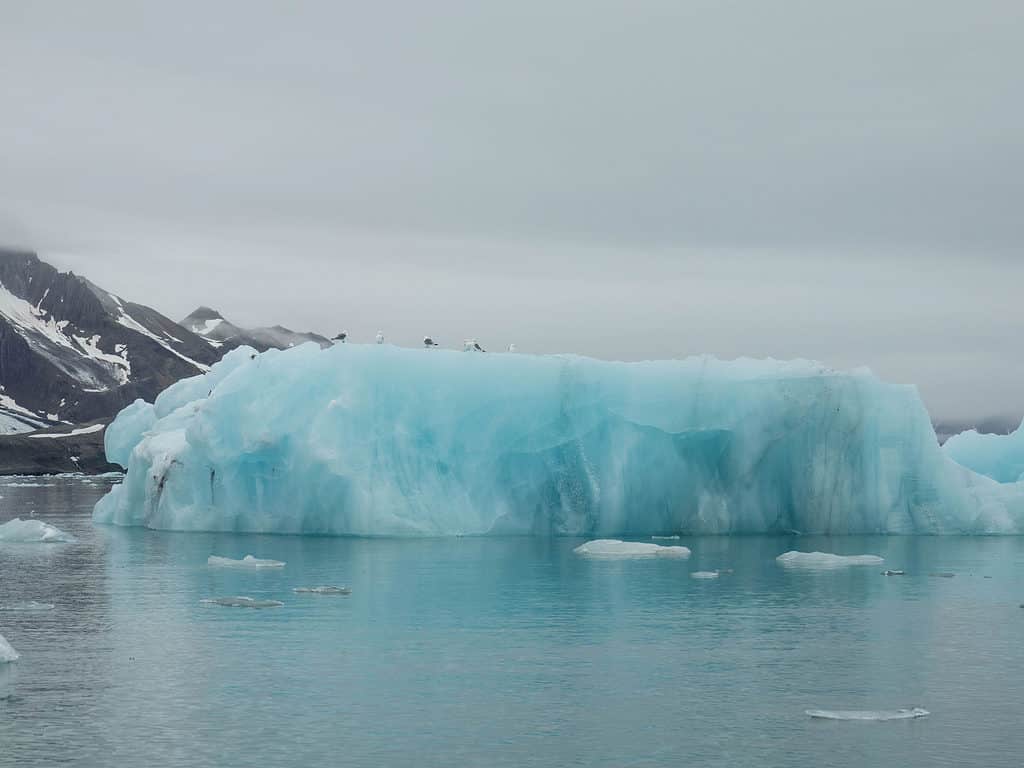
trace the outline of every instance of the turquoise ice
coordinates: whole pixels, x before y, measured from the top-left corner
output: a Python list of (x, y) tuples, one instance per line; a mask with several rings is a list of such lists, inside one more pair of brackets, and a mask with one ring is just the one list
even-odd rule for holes
[(316, 344), (258, 354), (245, 347), (234, 351), (207, 374), (180, 382), (161, 394), (150, 414), (138, 403), (126, 409), (109, 429), (111, 458), (127, 458), (127, 476), (95, 507), (95, 521), (164, 529), (355, 535), (448, 535), (509, 534), (613, 536), (630, 534), (799, 532), (844, 533), (1024, 533), (1024, 484), (1002, 484), (960, 466), (941, 450), (915, 387), (883, 383), (866, 370), (839, 372), (808, 361), (690, 359), (631, 363), (609, 362), (580, 357), (489, 354), (348, 344), (321, 350)]
[(945, 453), (958, 463), (976, 472), (990, 477), (1002, 483), (1015, 483), (1024, 480), (1024, 423), (1015, 431), (1009, 435), (981, 434), (974, 430), (970, 430), (950, 438), (943, 446)]

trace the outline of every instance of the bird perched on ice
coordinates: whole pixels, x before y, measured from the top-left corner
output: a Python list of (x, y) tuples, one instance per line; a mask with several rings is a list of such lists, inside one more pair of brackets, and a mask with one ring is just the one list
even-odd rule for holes
[(513, 353), (515, 353), (517, 350), (515, 343), (510, 343), (508, 346), (508, 352)]
[(347, 332), (343, 331), (333, 337), (332, 341), (339, 343), (346, 343), (347, 337)]
[(439, 345), (430, 337), (426, 336), (423, 340), (424, 347), (429, 348), (436, 347)]
[(384, 336), (382, 331), (378, 331), (376, 337), (376, 343), (379, 345), (384, 343)]
[(471, 352), (486, 352), (479, 344), (475, 339), (468, 339), (464, 341), (464, 351)]

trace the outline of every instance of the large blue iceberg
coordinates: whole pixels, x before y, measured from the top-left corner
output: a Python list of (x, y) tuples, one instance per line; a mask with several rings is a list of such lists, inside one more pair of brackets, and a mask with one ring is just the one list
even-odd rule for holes
[(1024, 483), (1003, 484), (958, 465), (938, 445), (927, 414), (914, 388), (883, 383), (866, 371), (838, 372), (808, 361), (690, 359), (639, 363), (605, 362), (581, 357), (467, 353), (352, 344), (320, 349), (316, 344), (258, 354), (246, 347), (233, 351), (207, 374), (177, 383), (152, 404), (137, 403), (124, 410), (107, 432), (108, 456), (127, 463), (127, 478), (98, 503), (95, 521), (164, 529), (367, 535), (531, 534), (604, 536), (618, 534), (811, 532), (828, 533), (1024, 533)]
[(990, 477), (1001, 483), (1016, 483), (1024, 480), (1024, 422), (1014, 432), (1007, 435), (983, 434), (970, 430), (954, 436), (947, 440), (943, 447), (946, 454), (958, 463), (976, 472)]

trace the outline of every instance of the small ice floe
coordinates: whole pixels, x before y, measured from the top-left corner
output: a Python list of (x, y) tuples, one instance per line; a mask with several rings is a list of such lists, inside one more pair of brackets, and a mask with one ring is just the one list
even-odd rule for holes
[(653, 540), (679, 540), (681, 537), (678, 535), (667, 535), (663, 536), (655, 535), (650, 537)]
[(208, 559), (207, 564), (211, 567), (231, 567), (254, 568), (283, 568), (286, 564), (286, 562), (269, 559), (259, 559), (250, 554), (239, 560), (225, 557), (211, 555)]
[(38, 519), (26, 519), (14, 518), (0, 526), (0, 542), (19, 543), (59, 543), (74, 542), (75, 538), (55, 527)]
[(930, 712), (917, 706), (910, 709), (857, 711), (853, 710), (805, 710), (806, 714), (812, 718), (819, 719), (857, 721), (880, 721), (910, 719), (928, 716)]
[(691, 578), (704, 580), (711, 579), (716, 579), (720, 577), (720, 572), (716, 570), (717, 571), (697, 571), (690, 574)]
[(951, 572), (936, 572), (928, 574), (930, 577), (943, 578), (952, 578), (956, 575)]
[(351, 589), (344, 586), (315, 586), (313, 587), (297, 587), (292, 590), (294, 593), (305, 594), (333, 595), (351, 595)]
[(881, 575), (888, 576), (901, 576), (905, 575), (905, 570), (900, 570), (890, 569), (882, 572), (881, 571)]
[(4, 637), (0, 634), (0, 664), (5, 664), (11, 662), (16, 661), (20, 656)]
[(884, 558), (874, 555), (839, 555), (830, 553), (789, 551), (777, 557), (776, 560), (781, 566), (814, 569), (828, 569), (852, 566), (879, 565), (884, 562)]
[(227, 607), (233, 607), (259, 609), (280, 607), (285, 604), (281, 601), (266, 599), (257, 599), (245, 596), (236, 596), (232, 597), (207, 598), (200, 601), (203, 605), (215, 605)]
[(0, 604), (0, 611), (46, 611), (54, 609), (55, 605), (51, 603), (45, 603), (34, 601), (27, 601), (25, 602), (18, 602), (14, 603)]
[(664, 546), (656, 544), (640, 542), (625, 542), (620, 540), (602, 539), (587, 542), (574, 549), (575, 553), (586, 556), (602, 558), (668, 557), (673, 558), (688, 558), (691, 554), (690, 548), (682, 546)]

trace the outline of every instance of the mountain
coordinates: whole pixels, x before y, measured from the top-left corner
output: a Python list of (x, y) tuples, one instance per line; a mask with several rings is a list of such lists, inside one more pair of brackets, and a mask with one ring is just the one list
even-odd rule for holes
[(202, 305), (181, 321), (180, 325), (204, 339), (213, 347), (224, 352), (242, 345), (247, 345), (262, 351), (272, 348), (283, 349), (312, 341), (323, 347), (330, 346), (331, 342), (324, 337), (314, 333), (293, 331), (280, 325), (269, 327), (250, 329), (244, 329), (226, 320), (218, 311)]
[(151, 402), (160, 391), (182, 378), (201, 373), (222, 356), (206, 340), (150, 308), (121, 299), (72, 272), (62, 273), (30, 252), (0, 249), (0, 433), (24, 432), (59, 423), (82, 423), (112, 416), (139, 396)]

